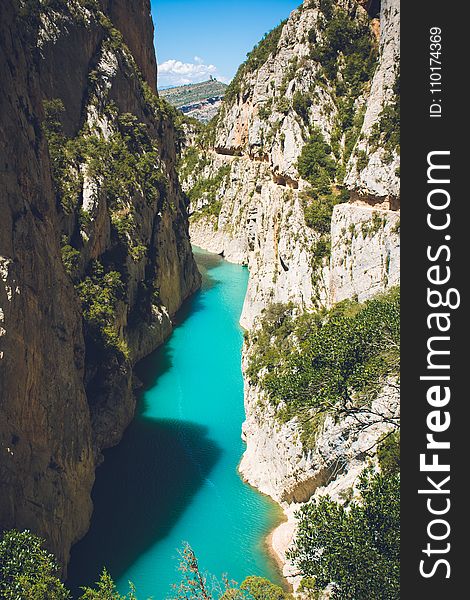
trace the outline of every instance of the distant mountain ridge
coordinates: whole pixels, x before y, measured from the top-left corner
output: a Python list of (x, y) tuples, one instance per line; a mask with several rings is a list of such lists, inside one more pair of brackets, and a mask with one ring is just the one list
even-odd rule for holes
[(210, 80), (198, 83), (168, 88), (159, 90), (160, 96), (164, 98), (171, 104), (183, 112), (201, 121), (206, 122), (210, 120), (218, 111), (228, 86), (225, 84), (215, 79)]
[(203, 82), (185, 85), (159, 90), (160, 95), (166, 99), (169, 103), (178, 108), (197, 103), (210, 98), (215, 97), (224, 96), (226, 90), (228, 86), (225, 84), (215, 79), (211, 79)]

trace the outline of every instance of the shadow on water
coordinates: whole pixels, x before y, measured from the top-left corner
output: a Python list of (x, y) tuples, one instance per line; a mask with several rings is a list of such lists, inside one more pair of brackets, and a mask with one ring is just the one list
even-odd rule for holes
[[(222, 450), (208, 435), (208, 428), (191, 422), (149, 418), (146, 414), (146, 401), (143, 392), (139, 399), (135, 419), (125, 433), (120, 445), (104, 452), (104, 462), (98, 469), (92, 494), (94, 509), (90, 530), (83, 540), (74, 546), (70, 563), (68, 584), (75, 597), (80, 596), (80, 586), (94, 584), (105, 566), (116, 581), (151, 546), (167, 536), (219, 460)], [(165, 344), (136, 366), (136, 372), (146, 389), (152, 388), (161, 376), (172, 368), (172, 350), (170, 344)], [(175, 325), (180, 325), (189, 317), (204, 308), (202, 293), (198, 291), (186, 301), (175, 317)], [(221, 262), (218, 257), (203, 257), (198, 263), (203, 276), (203, 290), (218, 284), (209, 272)]]
[(73, 548), (68, 583), (76, 594), (80, 585), (89, 585), (96, 581), (105, 565), (115, 581), (152, 545), (166, 536), (199, 489), (218, 460), (221, 453), (220, 448), (208, 438), (206, 427), (184, 422), (146, 419), (141, 416), (132, 423), (119, 446), (105, 452), (105, 461), (98, 471), (93, 493), (94, 511), (91, 529), (85, 538)]

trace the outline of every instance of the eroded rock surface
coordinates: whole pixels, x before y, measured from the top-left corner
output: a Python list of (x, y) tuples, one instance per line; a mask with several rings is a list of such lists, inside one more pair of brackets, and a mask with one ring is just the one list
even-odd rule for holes
[(72, 0), (45, 6), (7, 0), (1, 4), (0, 35), (1, 50), (0, 145), (2, 168), (0, 244), (0, 528), (28, 528), (42, 536), (65, 568), (71, 545), (87, 532), (92, 509), (90, 497), (96, 463), (100, 462), (102, 449), (117, 443), (134, 414), (135, 402), (132, 368), (135, 362), (156, 348), (171, 332), (173, 314), (201, 282), (189, 244), (187, 209), (175, 171), (177, 142), (173, 112), (154, 95), (156, 70), (149, 0), (130, 3), (105, 0), (100, 5)]

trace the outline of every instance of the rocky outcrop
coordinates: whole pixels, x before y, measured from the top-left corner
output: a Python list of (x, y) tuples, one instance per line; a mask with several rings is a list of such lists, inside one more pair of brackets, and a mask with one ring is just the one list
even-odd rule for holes
[(135, 411), (132, 366), (164, 340), (172, 329), (172, 315), (201, 282), (189, 244), (186, 202), (176, 177), (176, 137), (172, 111), (152, 93), (156, 76), (149, 0), (128, 4), (112, 0), (99, 4), (69, 0), (48, 4), (7, 2), (1, 6), (2, 81), (0, 138), (2, 169), (0, 252), (0, 528), (27, 527), (46, 538), (49, 547), (65, 567), (71, 545), (86, 533), (92, 509), (90, 494), (102, 449), (118, 442)]
[[(362, 300), (398, 280), (397, 235), (388, 226), (374, 240), (374, 244), (383, 268), (365, 264), (374, 252), (346, 261), (349, 230), (343, 248), (340, 243), (346, 212), (359, 227), (375, 229), (375, 212), (389, 210), (383, 216), (396, 224), (397, 219), (391, 214), (399, 205), (397, 149), (380, 129), (383, 109), (393, 103), (398, 47), (398, 3), (392, 0), (382, 2), (377, 62), (362, 90), (349, 98), (353, 107), (349, 117), (353, 125), (342, 131), (344, 103), (337, 84), (323, 72), (315, 52), (325, 41), (327, 20), (318, 2), (306, 2), (261, 43), (253, 55), (258, 57), (260, 48), (267, 47), (262, 65), (252, 69), (250, 59), (240, 70), (228, 91), (219, 115), (212, 124), (213, 131), (198, 143), (203, 158), (192, 172), (184, 170), (184, 186), (192, 201), (191, 235), (195, 244), (222, 254), (225, 258), (249, 265), (250, 281), (241, 321), (248, 329), (268, 303), (292, 301), (306, 308), (334, 303), (353, 287), (363, 288)], [(330, 242), (320, 236), (308, 219), (306, 209), (310, 201), (310, 184), (299, 176), (298, 160), (311, 135), (314, 126), (334, 150), (337, 170), (350, 197), (349, 203), (335, 209), (331, 220), (331, 259), (320, 247)], [(354, 1), (340, 1), (337, 6), (357, 28), (370, 26), (371, 40), (375, 40), (377, 21)], [(362, 281), (354, 282), (360, 269), (369, 273)], [(212, 184), (222, 170), (227, 173), (218, 186)], [(360, 206), (373, 206), (376, 210), (365, 210)], [(376, 177), (374, 184), (367, 169)], [(353, 242), (354, 250), (359, 252), (358, 244)], [(341, 261), (348, 266), (341, 271)], [(370, 159), (365, 165), (364, 154)]]

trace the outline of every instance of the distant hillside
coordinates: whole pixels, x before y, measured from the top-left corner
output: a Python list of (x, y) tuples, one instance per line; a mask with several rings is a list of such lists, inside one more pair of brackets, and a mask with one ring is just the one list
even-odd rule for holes
[(210, 98), (220, 97), (224, 96), (227, 85), (214, 79), (203, 82), (174, 87), (159, 91), (160, 95), (175, 107), (180, 108), (201, 102)]
[(159, 94), (163, 97), (170, 103), (186, 114), (197, 119), (202, 122), (207, 122), (217, 114), (228, 86), (214, 79), (203, 82), (159, 90)]

